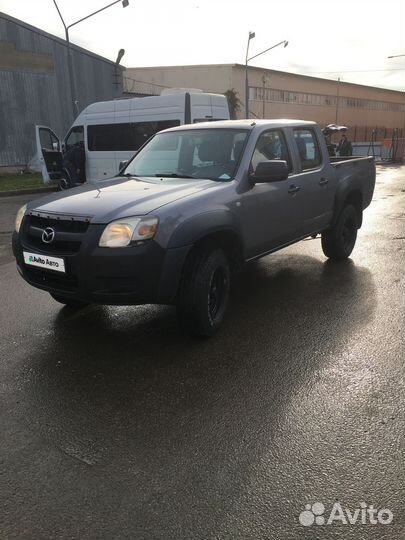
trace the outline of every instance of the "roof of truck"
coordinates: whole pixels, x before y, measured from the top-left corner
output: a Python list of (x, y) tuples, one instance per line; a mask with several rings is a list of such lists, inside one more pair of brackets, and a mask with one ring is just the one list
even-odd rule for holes
[(263, 127), (266, 126), (277, 128), (289, 126), (293, 126), (317, 125), (316, 122), (294, 119), (244, 119), (240, 120), (228, 120), (209, 122), (201, 122), (194, 124), (190, 124), (178, 126), (164, 130), (164, 132), (180, 130), (213, 128), (218, 129), (230, 128), (235, 129), (253, 129), (257, 126)]

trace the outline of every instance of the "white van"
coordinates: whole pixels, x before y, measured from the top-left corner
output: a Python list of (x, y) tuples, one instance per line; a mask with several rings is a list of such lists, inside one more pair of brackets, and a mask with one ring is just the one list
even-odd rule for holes
[(85, 180), (98, 180), (117, 175), (120, 162), (130, 159), (143, 143), (158, 131), (175, 126), (206, 121), (225, 120), (230, 118), (227, 100), (225, 96), (218, 94), (203, 93), (201, 90), (167, 89), (159, 96), (123, 99), (94, 103), (85, 108), (78, 116), (62, 143), (50, 128), (43, 126), (36, 126), (37, 156), (42, 174), (45, 183), (60, 182), (63, 188), (66, 174), (62, 172), (63, 152), (67, 151), (74, 145), (82, 142), (84, 146), (85, 160)]

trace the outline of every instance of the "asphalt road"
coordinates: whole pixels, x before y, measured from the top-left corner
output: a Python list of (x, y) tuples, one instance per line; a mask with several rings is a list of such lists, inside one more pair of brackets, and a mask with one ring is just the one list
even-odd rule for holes
[[(209, 340), (195, 340), (185, 336), (177, 326), (173, 309), (161, 307), (89, 307), (78, 313), (59, 307), (47, 294), (29, 287), (19, 278), (9, 255), (6, 233), (0, 269), (0, 383), (1, 387), (0, 538), (24, 540), (73, 539), (165, 539), (388, 540), (401, 540), (405, 534), (404, 383), (404, 167), (379, 168), (375, 198), (365, 217), (351, 261), (332, 265), (322, 254), (319, 240), (308, 240), (253, 264), (235, 278), (228, 317), (220, 334)], [(335, 502), (354, 513), (363, 503), (393, 512), (391, 524), (334, 521), (330, 524), (303, 526), (298, 520), (305, 504), (323, 503), (326, 520)], [(1, 230), (12, 229), (13, 213), (22, 201), (0, 199)]]

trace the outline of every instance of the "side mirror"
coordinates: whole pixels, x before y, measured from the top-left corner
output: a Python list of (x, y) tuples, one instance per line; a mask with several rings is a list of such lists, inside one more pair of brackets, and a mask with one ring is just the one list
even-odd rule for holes
[(57, 142), (52, 142), (52, 147), (53, 151), (59, 151), (59, 143)]
[(119, 163), (119, 165), (118, 172), (120, 173), (126, 166), (127, 165), (129, 160), (124, 160)]
[(288, 178), (288, 169), (287, 162), (282, 160), (270, 160), (268, 161), (259, 162), (254, 173), (251, 174), (249, 178), (254, 183), (258, 183), (273, 182), (282, 181)]

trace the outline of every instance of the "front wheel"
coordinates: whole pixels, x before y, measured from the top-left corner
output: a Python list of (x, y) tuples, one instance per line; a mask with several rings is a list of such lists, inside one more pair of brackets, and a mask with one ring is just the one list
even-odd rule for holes
[(58, 294), (50, 293), (51, 297), (56, 301), (60, 303), (75, 309), (80, 309), (89, 305), (88, 303), (78, 300), (63, 296)]
[(73, 187), (72, 180), (68, 170), (65, 168), (62, 169), (61, 177), (59, 180), (59, 188), (61, 191), (69, 189)]
[(177, 313), (180, 323), (193, 335), (208, 337), (214, 334), (222, 323), (228, 302), (230, 285), (230, 272), (229, 263), (223, 250), (215, 247), (207, 247), (194, 254), (186, 266), (177, 307)]
[(354, 206), (348, 203), (343, 209), (335, 225), (330, 229), (322, 233), (322, 248), (325, 255), (330, 258), (336, 260), (343, 260), (349, 257), (353, 250), (357, 239), (358, 222), (358, 218), (356, 210)]

